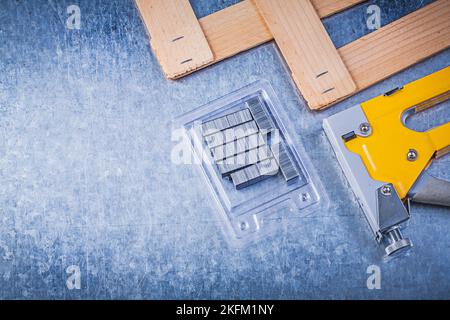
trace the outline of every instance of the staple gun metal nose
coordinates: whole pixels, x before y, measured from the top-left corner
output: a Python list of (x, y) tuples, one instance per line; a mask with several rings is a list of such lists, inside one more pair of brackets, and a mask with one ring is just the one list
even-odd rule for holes
[(411, 241), (402, 235), (401, 227), (410, 217), (410, 201), (445, 206), (450, 206), (450, 182), (436, 178), (427, 173), (427, 169), (433, 160), (450, 152), (450, 122), (424, 132), (417, 132), (406, 127), (405, 121), (411, 115), (437, 105), (450, 97), (450, 66), (433, 74), (332, 116), (324, 120), (323, 127), (332, 145), (341, 166), (375, 235), (377, 241), (384, 244), (386, 255), (391, 256), (412, 247)]

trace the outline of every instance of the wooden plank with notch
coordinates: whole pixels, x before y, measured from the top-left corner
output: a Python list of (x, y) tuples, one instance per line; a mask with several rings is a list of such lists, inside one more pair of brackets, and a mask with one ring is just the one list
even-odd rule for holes
[(290, 69), (294, 80), (303, 96), (311, 109), (318, 109), (342, 99), (356, 91), (356, 85), (328, 35), (313, 6), (309, 0), (286, 0), (282, 1), (264, 0), (254, 0), (260, 12), (264, 18)]
[(214, 61), (213, 54), (197, 19), (188, 0), (136, 0), (137, 5), (143, 20), (151, 37), (151, 45), (156, 56), (163, 70), (166, 77), (173, 79), (177, 78)]

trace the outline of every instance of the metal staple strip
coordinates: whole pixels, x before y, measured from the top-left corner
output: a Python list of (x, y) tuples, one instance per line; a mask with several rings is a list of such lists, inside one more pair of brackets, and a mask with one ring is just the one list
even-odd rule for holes
[(211, 149), (211, 153), (215, 161), (217, 162), (224, 159), (232, 157), (237, 155), (257, 148), (262, 146), (266, 144), (266, 139), (259, 133), (254, 134), (225, 144), (215, 147)]
[(286, 181), (289, 181), (299, 176), (299, 174), (290, 157), (283, 143), (280, 143), (275, 146), (272, 146), (272, 150), (274, 153), (280, 167), (282, 173)]
[(205, 137), (206, 144), (207, 143), (209, 148), (211, 149), (224, 144), (255, 134), (259, 131), (257, 126), (254, 121), (250, 121), (234, 127), (221, 131), (215, 133)]
[(269, 158), (236, 172), (231, 174), (231, 178), (236, 189), (239, 190), (261, 181), (277, 174), (278, 172), (278, 165), (274, 158)]
[(258, 126), (260, 130), (265, 130), (269, 131), (269, 130), (274, 128), (274, 127), (267, 114), (261, 102), (258, 97), (255, 97), (248, 101), (247, 104), (254, 119)]
[(228, 176), (234, 172), (252, 165), (269, 158), (273, 157), (273, 154), (268, 146), (262, 146), (262, 147), (255, 149), (221, 161), (217, 162), (218, 169), (222, 176), (223, 177)]
[(202, 127), (203, 131), (203, 136), (208, 136), (216, 133), (239, 125), (253, 120), (251, 113), (248, 109), (245, 109), (211, 120), (207, 122), (203, 123)]

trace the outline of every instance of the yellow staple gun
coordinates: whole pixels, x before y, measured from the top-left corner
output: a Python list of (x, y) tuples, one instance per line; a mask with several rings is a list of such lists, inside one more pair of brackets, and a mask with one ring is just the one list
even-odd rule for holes
[(450, 122), (424, 132), (413, 131), (404, 125), (407, 117), (443, 102), (450, 97), (450, 66), (438, 72), (332, 116), (324, 120), (323, 127), (332, 145), (341, 166), (379, 243), (384, 243), (386, 255), (391, 256), (412, 246), (412, 242), (401, 234), (400, 226), (409, 219), (409, 201), (446, 206), (450, 206), (450, 182), (438, 179), (425, 172), (432, 160), (450, 152)]

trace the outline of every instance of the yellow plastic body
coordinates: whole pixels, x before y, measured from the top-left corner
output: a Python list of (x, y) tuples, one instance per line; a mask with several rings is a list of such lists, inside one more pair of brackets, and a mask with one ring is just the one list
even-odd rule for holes
[[(367, 137), (358, 137), (345, 143), (349, 150), (360, 155), (371, 177), (378, 181), (393, 184), (400, 198), (404, 199), (422, 171), (426, 169), (438, 152), (448, 151), (450, 143), (450, 122), (425, 132), (412, 131), (403, 124), (402, 117), (406, 111), (414, 108), (418, 112), (448, 98), (450, 94), (450, 66), (431, 75), (409, 84), (402, 89), (389, 96), (381, 96), (361, 104), (363, 110), (372, 129), (372, 134)], [(408, 160), (407, 156), (410, 149), (416, 150), (418, 155), (415, 161)]]

